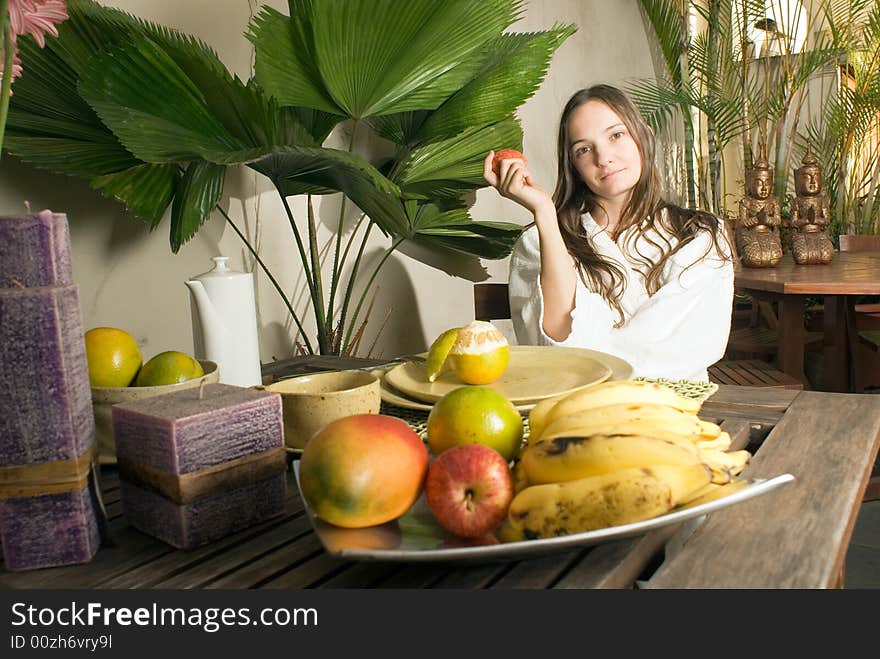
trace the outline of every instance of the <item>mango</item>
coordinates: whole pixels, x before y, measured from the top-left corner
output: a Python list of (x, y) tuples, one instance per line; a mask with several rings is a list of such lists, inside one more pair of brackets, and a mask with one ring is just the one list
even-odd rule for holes
[(409, 509), (421, 493), (428, 467), (428, 450), (416, 432), (400, 419), (378, 414), (360, 414), (333, 421), (317, 432), (307, 443), (300, 460), (300, 485), (307, 504), (317, 517), (331, 524), (347, 528), (361, 528), (381, 524), (398, 518)]

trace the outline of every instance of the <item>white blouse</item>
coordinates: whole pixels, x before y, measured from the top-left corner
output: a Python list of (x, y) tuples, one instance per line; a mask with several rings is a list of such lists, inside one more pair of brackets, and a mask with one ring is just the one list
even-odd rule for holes
[[(620, 317), (599, 294), (586, 287), (578, 275), (570, 335), (558, 342), (543, 331), (544, 304), (540, 283), (540, 251), (537, 227), (532, 227), (522, 235), (511, 256), (509, 282), (510, 307), (515, 334), (519, 344), (582, 347), (613, 354), (631, 363), (635, 376), (708, 381), (707, 368), (723, 356), (729, 335), (734, 285), (733, 262), (717, 253), (712, 244), (711, 235), (704, 231), (666, 262), (657, 291), (649, 297), (637, 260), (627, 256), (587, 212), (582, 216), (583, 226), (599, 254), (617, 263), (625, 273), (626, 287), (621, 299), (624, 321), (620, 327), (613, 327)], [(618, 238), (630, 254), (642, 254), (656, 263), (660, 250), (642, 237), (633, 246), (634, 226)], [(665, 236), (673, 247), (677, 242), (676, 238)]]

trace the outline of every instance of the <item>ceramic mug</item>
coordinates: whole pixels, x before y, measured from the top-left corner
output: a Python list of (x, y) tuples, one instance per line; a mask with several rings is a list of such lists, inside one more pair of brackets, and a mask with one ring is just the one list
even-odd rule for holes
[(290, 448), (301, 450), (315, 433), (332, 421), (356, 414), (375, 414), (379, 412), (381, 402), (379, 377), (364, 371), (333, 371), (306, 375), (279, 381), (260, 388), (281, 394), (285, 443)]

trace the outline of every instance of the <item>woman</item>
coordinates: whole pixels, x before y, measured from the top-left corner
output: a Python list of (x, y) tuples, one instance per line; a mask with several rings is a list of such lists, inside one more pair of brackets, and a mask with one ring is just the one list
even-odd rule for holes
[(493, 151), (484, 163), (484, 178), (504, 195), (532, 212), (535, 225), (525, 231), (511, 256), (509, 286), (511, 313), (519, 343), (588, 348), (617, 355), (633, 365), (634, 375), (706, 381), (708, 367), (723, 356), (728, 338), (733, 296), (733, 269), (726, 235), (719, 221), (711, 214), (683, 209), (663, 200), (654, 163), (655, 137), (629, 99), (619, 89), (600, 84), (575, 93), (563, 109), (558, 136), (558, 179), (553, 197), (536, 185), (522, 159), (502, 159), (498, 173), (492, 172)]

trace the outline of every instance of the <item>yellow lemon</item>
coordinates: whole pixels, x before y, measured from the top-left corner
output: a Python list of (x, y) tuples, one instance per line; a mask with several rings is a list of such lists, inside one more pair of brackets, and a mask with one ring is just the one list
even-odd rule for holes
[(175, 384), (205, 375), (203, 369), (199, 362), (188, 355), (178, 351), (165, 351), (155, 356), (146, 362), (141, 369), (135, 381), (135, 386), (151, 386)]
[(429, 382), (434, 382), (443, 369), (450, 351), (458, 338), (460, 328), (455, 327), (445, 331), (432, 343), (428, 352), (425, 366)]
[(490, 388), (474, 386), (464, 386), (451, 391), (434, 404), (427, 420), (427, 441), (432, 452), (437, 455), (456, 445), (471, 443), (483, 444), (496, 450), (509, 461), (518, 455), (523, 439), (523, 424), (521, 416), (513, 404), (499, 392)]
[(110, 327), (99, 327), (91, 329), (85, 333), (85, 345), (90, 383), (92, 387), (126, 387), (131, 384), (142, 364), (142, 356), (139, 346), (133, 336), (123, 330)]
[(505, 337), (494, 325), (485, 321), (474, 321), (458, 331), (457, 339), (451, 349), (449, 355), (452, 369), (462, 382), (473, 385), (482, 385), (492, 383), (502, 376), (509, 363), (509, 346)]

